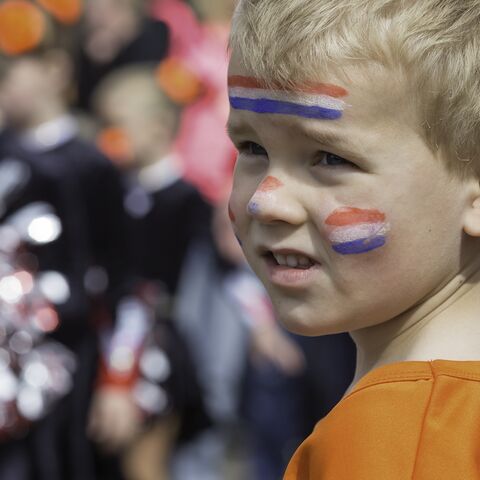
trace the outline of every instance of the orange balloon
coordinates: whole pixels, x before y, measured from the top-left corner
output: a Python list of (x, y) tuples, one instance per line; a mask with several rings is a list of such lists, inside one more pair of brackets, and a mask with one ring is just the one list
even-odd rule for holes
[(159, 86), (171, 100), (179, 104), (185, 105), (193, 102), (201, 95), (203, 88), (202, 83), (196, 75), (183, 65), (183, 63), (179, 60), (172, 57), (161, 62), (156, 71), (156, 79)]
[(66, 24), (72, 24), (78, 21), (82, 13), (83, 7), (82, 0), (36, 0), (39, 4), (59, 21)]
[(29, 51), (37, 47), (42, 41), (44, 37), (46, 29), (46, 21), (44, 15), (37, 7), (26, 1), (22, 0), (8, 0), (0, 5), (0, 49), (5, 53), (9, 55), (18, 55)]

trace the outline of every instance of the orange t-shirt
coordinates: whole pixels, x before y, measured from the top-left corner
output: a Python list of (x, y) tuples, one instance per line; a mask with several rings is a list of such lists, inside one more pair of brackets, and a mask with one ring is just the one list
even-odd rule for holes
[(316, 427), (312, 433), (293, 455), (283, 480), (480, 480), (480, 362), (435, 360), (430, 362), (402, 362), (381, 367), (367, 374)]

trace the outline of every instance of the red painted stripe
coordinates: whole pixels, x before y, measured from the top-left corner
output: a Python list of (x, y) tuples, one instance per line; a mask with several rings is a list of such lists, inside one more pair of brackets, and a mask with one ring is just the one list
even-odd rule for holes
[[(299, 85), (292, 88), (273, 87), (268, 89), (281, 90), (292, 92), (300, 92), (312, 94), (321, 94), (330, 96), (336, 98), (344, 97), (348, 95), (348, 91), (342, 87), (330, 84), (322, 83), (306, 83), (308, 84)], [(228, 77), (228, 87), (234, 87), (251, 88), (266, 89), (266, 85), (260, 81), (252, 77), (238, 76), (233, 75)]]
[(385, 214), (377, 210), (369, 210), (350, 207), (344, 207), (334, 211), (326, 220), (325, 224), (332, 226), (344, 226), (365, 223), (374, 223), (385, 222)]
[(283, 186), (282, 182), (276, 178), (272, 176), (267, 176), (263, 181), (258, 188), (259, 193), (260, 192), (267, 192), (275, 190)]

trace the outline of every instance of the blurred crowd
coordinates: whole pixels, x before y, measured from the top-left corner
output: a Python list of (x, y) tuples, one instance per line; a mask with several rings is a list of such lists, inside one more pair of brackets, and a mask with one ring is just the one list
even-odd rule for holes
[(246, 264), (230, 224), (227, 202), (236, 155), (224, 129), (229, 110), (226, 88), (229, 25), (235, 0), (0, 0), (0, 367), (0, 480), (278, 480), (295, 448), (342, 396), (353, 376), (355, 357), (354, 346), (347, 334), (308, 339), (289, 334), (277, 323), (266, 292)]

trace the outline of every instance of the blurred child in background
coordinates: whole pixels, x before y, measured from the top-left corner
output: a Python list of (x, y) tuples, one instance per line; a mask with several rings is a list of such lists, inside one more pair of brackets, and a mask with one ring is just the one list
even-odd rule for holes
[[(157, 344), (147, 346), (143, 358), (147, 358), (149, 351), (163, 352), (170, 365), (170, 375), (155, 384), (168, 396), (168, 402), (162, 407), (143, 412), (157, 418), (154, 428), (146, 428), (133, 444), (131, 443), (138, 428), (132, 426), (131, 438), (123, 438), (120, 444), (131, 444), (124, 457), (129, 479), (164, 478), (168, 454), (176, 438), (190, 435), (205, 422), (201, 398), (188, 354), (173, 324), (169, 322), (170, 306), (176, 295), (180, 272), (187, 252), (192, 243), (209, 235), (210, 208), (194, 187), (182, 179), (182, 169), (174, 147), (181, 111), (180, 106), (173, 101), (162, 87), (169, 80), (162, 77), (159, 84), (152, 65), (123, 67), (103, 80), (94, 96), (94, 106), (105, 128), (98, 138), (100, 143), (108, 152), (112, 139), (118, 148), (119, 138), (123, 140), (124, 151), (112, 151), (113, 159), (119, 161), (124, 173), (124, 205), (128, 218), (129, 242), (133, 257), (133, 272), (145, 288), (156, 291), (156, 325), (154, 336)], [(93, 412), (97, 433), (103, 437), (114, 436), (114, 417), (123, 414), (111, 407), (111, 389), (106, 385), (97, 394), (97, 412)], [(132, 390), (126, 389), (122, 393), (117, 390), (115, 396), (132, 397)], [(180, 420), (178, 428), (174, 428), (176, 418)], [(141, 367), (140, 374), (145, 374)]]
[(99, 117), (106, 125), (120, 130), (124, 135), (130, 151), (126, 153), (127, 160), (123, 165), (127, 190), (124, 197), (124, 206), (130, 219), (131, 229), (130, 242), (135, 242), (135, 269), (138, 275), (156, 282), (160, 282), (170, 296), (175, 294), (180, 271), (185, 254), (190, 244), (196, 237), (208, 235), (211, 209), (194, 187), (183, 179), (182, 165), (175, 150), (175, 142), (182, 108), (168, 96), (156, 80), (154, 68), (147, 66), (131, 66), (118, 70), (102, 83), (95, 96), (95, 105)]
[[(97, 339), (94, 324), (100, 305), (105, 317), (115, 318), (118, 302), (129, 291), (128, 268), (124, 242), (124, 214), (122, 208), (121, 185), (117, 173), (110, 163), (92, 146), (79, 139), (77, 125), (69, 110), (71, 93), (74, 48), (77, 44), (75, 25), (81, 13), (80, 1), (66, 4), (64, 11), (54, 2), (45, 2), (44, 10), (27, 1), (7, 1), (0, 5), (0, 15), (16, 18), (18, 31), (27, 36), (31, 32), (39, 32), (37, 41), (9, 51), (2, 61), (3, 70), (0, 88), (0, 102), (11, 139), (18, 147), (18, 152), (22, 152), (34, 159), (36, 168), (54, 184), (56, 201), (55, 206), (62, 221), (63, 231), (57, 247), (39, 258), (40, 267), (58, 272), (64, 280), (65, 297), (59, 300), (60, 325), (52, 335), (76, 355), (77, 365), (72, 391), (47, 418), (35, 427), (24, 442), (31, 471), (28, 475), (51, 480), (69, 478), (73, 479), (96, 478), (92, 447), (86, 437), (86, 420), (96, 371)], [(13, 36), (17, 41), (20, 37), (14, 31)]]

